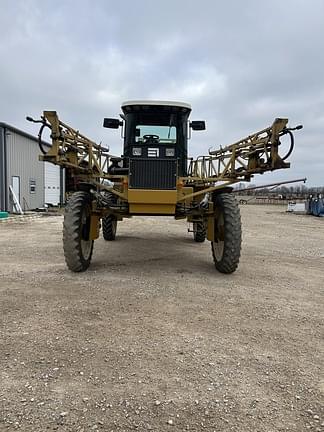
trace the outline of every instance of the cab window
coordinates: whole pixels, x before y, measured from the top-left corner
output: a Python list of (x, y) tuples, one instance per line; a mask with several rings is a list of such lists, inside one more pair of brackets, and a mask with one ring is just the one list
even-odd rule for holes
[(160, 144), (172, 144), (176, 143), (176, 126), (169, 126), (147, 125), (137, 125), (136, 130), (136, 143), (145, 143), (145, 136), (149, 135), (153, 135), (157, 136)]

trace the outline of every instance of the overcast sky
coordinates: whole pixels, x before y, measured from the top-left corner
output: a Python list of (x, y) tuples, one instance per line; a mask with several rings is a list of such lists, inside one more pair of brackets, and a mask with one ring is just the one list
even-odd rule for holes
[(207, 131), (195, 132), (190, 144), (190, 153), (194, 155), (207, 153), (209, 148), (229, 144), (250, 133), (270, 125), (275, 117), (289, 117), (291, 127), (302, 122), (304, 129), (296, 134), (296, 147), (291, 159), (292, 169), (255, 177), (254, 184), (304, 177), (308, 178), (308, 185), (324, 185), (324, 0), (247, 0), (243, 1), (191, 0), (128, 0), (123, 1), (85, 0), (72, 1), (0, 0), (0, 120), (35, 134), (38, 128), (24, 120), (26, 115), (39, 116), (44, 109), (55, 109), (62, 119), (93, 139), (109, 145), (114, 154), (122, 154), (119, 132), (102, 128), (102, 118), (119, 115), (121, 101), (133, 99), (155, 99), (178, 100), (190, 103), (193, 107), (192, 120), (206, 119)]

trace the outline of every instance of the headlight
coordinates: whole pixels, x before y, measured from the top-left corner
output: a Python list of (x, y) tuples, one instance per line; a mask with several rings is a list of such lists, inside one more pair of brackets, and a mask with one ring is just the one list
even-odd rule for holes
[(166, 148), (166, 157), (174, 157), (175, 153), (175, 150), (172, 148)]
[(142, 154), (142, 149), (140, 148), (134, 147), (132, 151), (132, 154), (135, 156), (141, 156)]

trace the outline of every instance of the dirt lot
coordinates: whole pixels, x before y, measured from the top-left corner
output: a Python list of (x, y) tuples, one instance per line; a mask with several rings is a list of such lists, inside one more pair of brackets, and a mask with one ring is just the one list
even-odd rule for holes
[(25, 222), (0, 224), (1, 336), (0, 430), (47, 431), (129, 431), (265, 431), (324, 431), (323, 400), (324, 382), (321, 378), (321, 336), (323, 312), (324, 262), (324, 219), (286, 214), (283, 208), (248, 205), (241, 208), (244, 229), (242, 259), (238, 271), (232, 275), (218, 274), (213, 267), (209, 242), (197, 245), (186, 231), (186, 222), (160, 218), (133, 218), (120, 224), (118, 241), (97, 240), (91, 268), (86, 273), (72, 274), (66, 268), (62, 252), (61, 237), (62, 217), (45, 217)]

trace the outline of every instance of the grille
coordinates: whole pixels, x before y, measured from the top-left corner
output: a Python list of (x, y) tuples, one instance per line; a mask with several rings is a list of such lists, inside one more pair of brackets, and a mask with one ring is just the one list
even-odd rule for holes
[(177, 159), (130, 159), (130, 176), (129, 185), (131, 188), (154, 189), (176, 189)]

